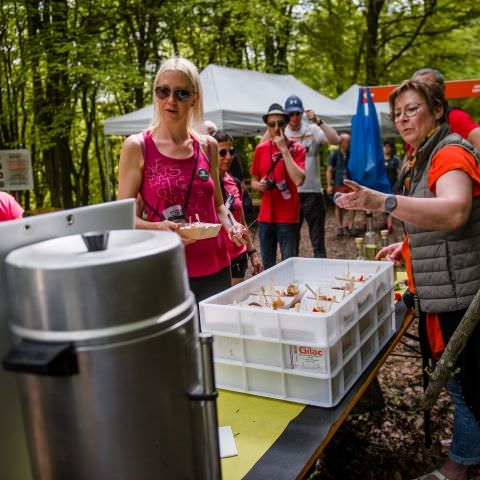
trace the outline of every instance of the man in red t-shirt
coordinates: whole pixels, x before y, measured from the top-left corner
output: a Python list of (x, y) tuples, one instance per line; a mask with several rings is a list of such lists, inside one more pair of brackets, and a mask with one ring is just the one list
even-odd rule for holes
[(306, 149), (303, 145), (287, 140), (283, 132), (289, 120), (282, 106), (274, 103), (269, 108), (263, 119), (268, 128), (264, 141), (256, 147), (251, 170), (251, 186), (262, 193), (258, 221), (258, 227), (262, 260), (265, 269), (275, 266), (277, 243), (280, 247), (282, 260), (295, 256), (297, 249), (297, 232), (299, 221), (299, 199), (297, 187), (303, 183), (305, 175), (304, 170)]
[[(461, 109), (456, 107), (449, 107), (447, 111), (447, 120), (450, 126), (451, 131), (458, 134), (469, 141), (476, 149), (480, 151), (480, 125), (475, 122), (468, 113)], [(440, 71), (430, 68), (423, 68), (416, 71), (412, 77), (413, 80), (430, 84), (435, 83), (445, 90), (444, 78)]]

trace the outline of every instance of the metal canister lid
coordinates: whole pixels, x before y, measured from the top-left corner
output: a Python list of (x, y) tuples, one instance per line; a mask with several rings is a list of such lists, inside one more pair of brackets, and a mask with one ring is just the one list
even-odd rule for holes
[(109, 233), (108, 246), (104, 249), (89, 251), (81, 235), (74, 235), (41, 242), (23, 247), (13, 251), (6, 258), (9, 293), (13, 312), (12, 324), (28, 329), (57, 332), (106, 329), (161, 316), (186, 302), (190, 295), (183, 248), (179, 235), (171, 232), (139, 230), (114, 230)]
[(131, 260), (151, 255), (156, 255), (173, 250), (181, 245), (179, 237), (175, 233), (145, 230), (116, 230), (109, 233), (108, 248), (89, 251), (82, 237), (91, 235), (91, 233), (67, 236), (35, 243), (12, 251), (7, 257), (7, 263), (22, 268), (47, 269), (65, 269), (82, 268)]

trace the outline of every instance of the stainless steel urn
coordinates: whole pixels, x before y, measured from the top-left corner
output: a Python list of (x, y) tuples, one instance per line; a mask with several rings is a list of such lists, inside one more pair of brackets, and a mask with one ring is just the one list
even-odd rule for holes
[(182, 244), (175, 233), (140, 230), (118, 231), (64, 237), (27, 246), (11, 252), (6, 259), (9, 294), (13, 311), (10, 325), (17, 344), (4, 360), (5, 368), (18, 372), (24, 416), (35, 480), (84, 480), (215, 479), (220, 477), (215, 395), (211, 354), (211, 339), (199, 336), (196, 303), (189, 289)]

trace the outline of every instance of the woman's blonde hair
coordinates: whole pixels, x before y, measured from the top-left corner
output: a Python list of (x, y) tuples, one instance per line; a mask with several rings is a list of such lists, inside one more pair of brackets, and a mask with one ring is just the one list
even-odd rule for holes
[(199, 133), (203, 131), (203, 95), (198, 70), (194, 64), (185, 58), (178, 56), (174, 56), (164, 61), (161, 65), (155, 77), (152, 94), (153, 108), (153, 115), (150, 127), (152, 130), (160, 125), (160, 114), (158, 104), (155, 93), (155, 88), (159, 78), (164, 72), (171, 71), (179, 71), (183, 73), (190, 83), (196, 96), (196, 100), (190, 112), (188, 123), (188, 130), (198, 139), (202, 139), (203, 136)]

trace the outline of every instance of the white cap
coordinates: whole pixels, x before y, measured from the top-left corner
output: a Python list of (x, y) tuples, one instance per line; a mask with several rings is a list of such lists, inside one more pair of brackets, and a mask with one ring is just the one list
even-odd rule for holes
[(204, 122), (204, 126), (206, 133), (210, 135), (214, 135), (218, 129), (215, 123), (209, 120), (205, 120)]

